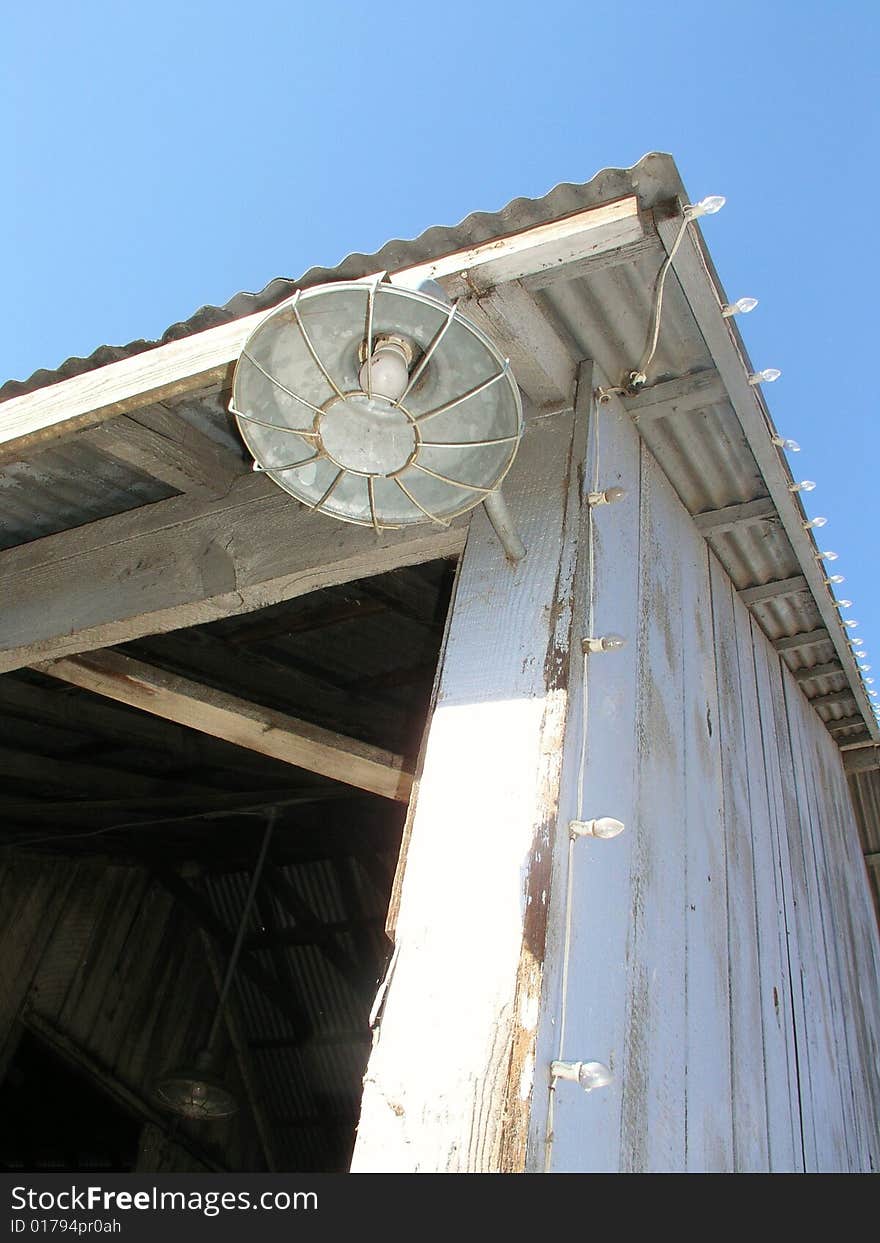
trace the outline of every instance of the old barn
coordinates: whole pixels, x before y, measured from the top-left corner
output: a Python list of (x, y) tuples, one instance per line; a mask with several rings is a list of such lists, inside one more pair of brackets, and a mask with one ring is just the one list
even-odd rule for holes
[[(156, 341), (104, 348), (0, 389), (0, 1170), (865, 1171), (880, 1163), (880, 955), (875, 908), (880, 847), (880, 733), (825, 555), (806, 516), (786, 454), (697, 219), (671, 157), (660, 155), (381, 249), (200, 311)], [(375, 411), (378, 349), (404, 384), (354, 449), (327, 412)], [(295, 437), (320, 448), (301, 489), (272, 438), (290, 402), (309, 410)], [(278, 380), (279, 350), (257, 356), (272, 311), (311, 386), (306, 399)], [(464, 412), (485, 399), (500, 419), (503, 395), (512, 430), (463, 441)], [(395, 462), (382, 460), (382, 428), (435, 383), (455, 395), (394, 425)], [(486, 456), (504, 442), (486, 483), (466, 473), (474, 445)], [(437, 329), (378, 322), (399, 301)], [(499, 363), (489, 379), (464, 379), (476, 348)], [(430, 499), (444, 480), (462, 493), (438, 518)], [(329, 288), (341, 311), (321, 319)]]

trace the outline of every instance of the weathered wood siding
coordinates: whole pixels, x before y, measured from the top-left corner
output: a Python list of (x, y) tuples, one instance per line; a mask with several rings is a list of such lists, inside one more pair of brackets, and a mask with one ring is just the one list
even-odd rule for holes
[[(552, 1171), (866, 1170), (880, 1167), (880, 1092), (876, 1074), (880, 1036), (880, 946), (840, 753), (796, 683), (753, 620), (626, 414), (614, 403), (601, 408), (601, 485), (627, 488), (624, 502), (595, 509), (595, 634), (618, 632), (629, 638), (623, 651), (587, 658), (587, 746), (584, 776), (584, 817), (617, 816), (628, 829), (614, 840), (580, 839), (574, 846), (571, 950), (564, 1058), (607, 1063), (615, 1075), (611, 1086), (588, 1093), (565, 1081), (556, 1086)], [(574, 708), (568, 724), (537, 1062), (530, 1122), (529, 1169), (545, 1166), (550, 1061), (558, 1055), (567, 863), (567, 820), (575, 815), (582, 718)]]
[[(206, 1037), (217, 1001), (197, 932), (165, 893), (150, 883), (148, 874), (140, 869), (58, 860), (14, 860), (8, 856), (0, 866), (0, 1080), (12, 1056), (24, 1026), (30, 1025), (51, 1047), (89, 1067), (108, 1092), (144, 1120), (139, 1168), (150, 1171), (205, 1170), (198, 1154), (205, 1153), (227, 1169), (261, 1168), (253, 1128), (247, 1110), (229, 1122), (191, 1124), (162, 1113), (151, 1099), (154, 1083), (163, 1071), (190, 1063)], [(228, 1071), (234, 1082), (235, 1064), (229, 1058)], [(175, 1129), (181, 1144), (168, 1136)]]

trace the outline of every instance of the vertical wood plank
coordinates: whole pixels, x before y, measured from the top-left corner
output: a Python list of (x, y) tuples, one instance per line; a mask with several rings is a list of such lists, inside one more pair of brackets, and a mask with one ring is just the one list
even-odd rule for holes
[(675, 498), (649, 451), (641, 446), (639, 639), (638, 699), (640, 714), (637, 739), (640, 776), (633, 853), (632, 932), (628, 962), (629, 982), (622, 1131), (622, 1169), (636, 1171), (684, 1171), (686, 1163), (685, 1118), (687, 1023), (685, 1005), (686, 790), (685, 786), (684, 694), (680, 652), (683, 640), (682, 567)]
[[(537, 1047), (537, 1065), (547, 1069), (554, 1058), (603, 1061), (615, 1076), (608, 1087), (585, 1095), (575, 1084), (561, 1082), (556, 1087), (552, 1172), (616, 1172), (619, 1168), (628, 980), (627, 952), (631, 923), (631, 861), (636, 822), (637, 633), (640, 447), (637, 434), (618, 399), (593, 406), (585, 488), (591, 488), (597, 452), (600, 488), (622, 486), (627, 496), (618, 504), (595, 507), (593, 514), (593, 633), (622, 633), (628, 642), (622, 650), (580, 659), (573, 655), (569, 714), (554, 867), (541, 1031)], [(587, 674), (587, 732), (583, 782), (583, 814), (586, 819), (608, 815), (623, 821), (626, 831), (613, 840), (579, 839), (573, 847), (572, 930), (564, 1047), (560, 1049), (561, 996), (569, 854), (567, 822), (578, 815), (578, 788), (584, 724), (583, 673)], [(542, 1081), (537, 1075), (530, 1129), (529, 1170), (544, 1170), (548, 1095), (546, 1070)], [(583, 557), (584, 571), (575, 584), (580, 599), (589, 600), (589, 558)]]
[[(758, 772), (763, 773), (763, 758), (753, 747), (756, 709), (750, 642), (745, 672), (740, 665), (738, 623), (747, 618), (744, 608), (737, 617), (731, 582), (713, 555), (710, 562), (718, 699), (718, 732), (723, 778), (723, 829), (726, 845), (727, 912), (730, 998), (730, 1093), (732, 1109), (733, 1169), (738, 1172), (762, 1172), (770, 1169), (767, 1102), (764, 1069), (768, 1056), (765, 1041), (756, 888), (756, 849), (753, 843), (753, 826), (756, 819), (766, 841), (766, 786), (759, 787)], [(767, 848), (768, 863), (760, 871), (761, 884), (774, 889), (772, 859)], [(774, 984), (767, 984), (767, 999), (771, 997)], [(749, 681), (751, 693), (747, 698), (745, 682)]]
[(708, 547), (696, 531), (686, 525), (682, 540), (682, 598), (683, 636), (686, 817), (686, 969), (685, 984), (687, 1015), (686, 1141), (688, 1170), (727, 1172), (733, 1168), (730, 1029), (730, 993), (727, 912), (727, 853), (723, 827), (724, 805), (723, 776), (719, 743), (719, 712), (716, 680), (715, 649)]
[(800, 991), (798, 949), (791, 913), (791, 866), (788, 862), (788, 842), (779, 757), (767, 660), (775, 659), (754, 620), (746, 617), (742, 630), (740, 654), (743, 671), (751, 660), (754, 682), (743, 676), (743, 689), (750, 702), (754, 685), (752, 741), (759, 739), (761, 753), (748, 774), (762, 772), (758, 779), (767, 798), (766, 817), (757, 809), (752, 838), (756, 854), (759, 948), (761, 955), (762, 997), (764, 1020), (764, 1077), (767, 1087), (768, 1138), (772, 1172), (804, 1169), (804, 1125), (800, 1095), (797, 1015), (803, 1025), (803, 999)]
[(578, 470), (582, 466), (585, 431), (570, 412), (532, 425), (505, 487), (506, 499), (528, 550), (525, 560), (511, 568), (481, 510), (472, 519), (457, 587), (437, 701), (430, 728), (401, 892), (395, 965), (385, 999), (380, 1031), (368, 1068), (352, 1170), (480, 1170), (523, 1167), (534, 1072), (534, 1051), (551, 874), (551, 833), (555, 829), (566, 712), (573, 578), (580, 516)]

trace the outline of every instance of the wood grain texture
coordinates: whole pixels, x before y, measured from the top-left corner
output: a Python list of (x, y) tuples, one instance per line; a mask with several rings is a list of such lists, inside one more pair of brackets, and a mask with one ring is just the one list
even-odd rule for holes
[[(42, 673), (188, 727), (354, 787), (404, 802), (409, 800), (411, 778), (402, 757), (276, 711), (148, 665), (118, 652), (102, 651), (34, 666)], [(142, 793), (153, 793), (156, 782), (126, 774), (125, 782), (150, 786)]]
[(522, 1169), (528, 1108), (533, 1089), (535, 1036), (550, 886), (551, 836), (555, 828), (568, 694), (568, 664), (579, 503), (575, 422), (570, 412), (536, 425), (527, 434), (541, 452), (519, 456), (505, 486), (507, 501), (528, 551), (525, 560), (511, 568), (482, 512), (474, 514), (456, 589), (435, 710), (431, 721), (402, 882), (396, 932), (396, 958), (367, 1075), (353, 1171)]

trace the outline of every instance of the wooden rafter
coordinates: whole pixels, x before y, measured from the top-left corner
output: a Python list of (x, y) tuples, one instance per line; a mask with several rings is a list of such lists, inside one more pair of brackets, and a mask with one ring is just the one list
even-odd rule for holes
[(166, 672), (134, 660), (118, 652), (104, 651), (38, 665), (40, 672), (164, 718), (355, 787), (404, 802), (408, 800), (412, 777), (405, 769), (402, 757)]

